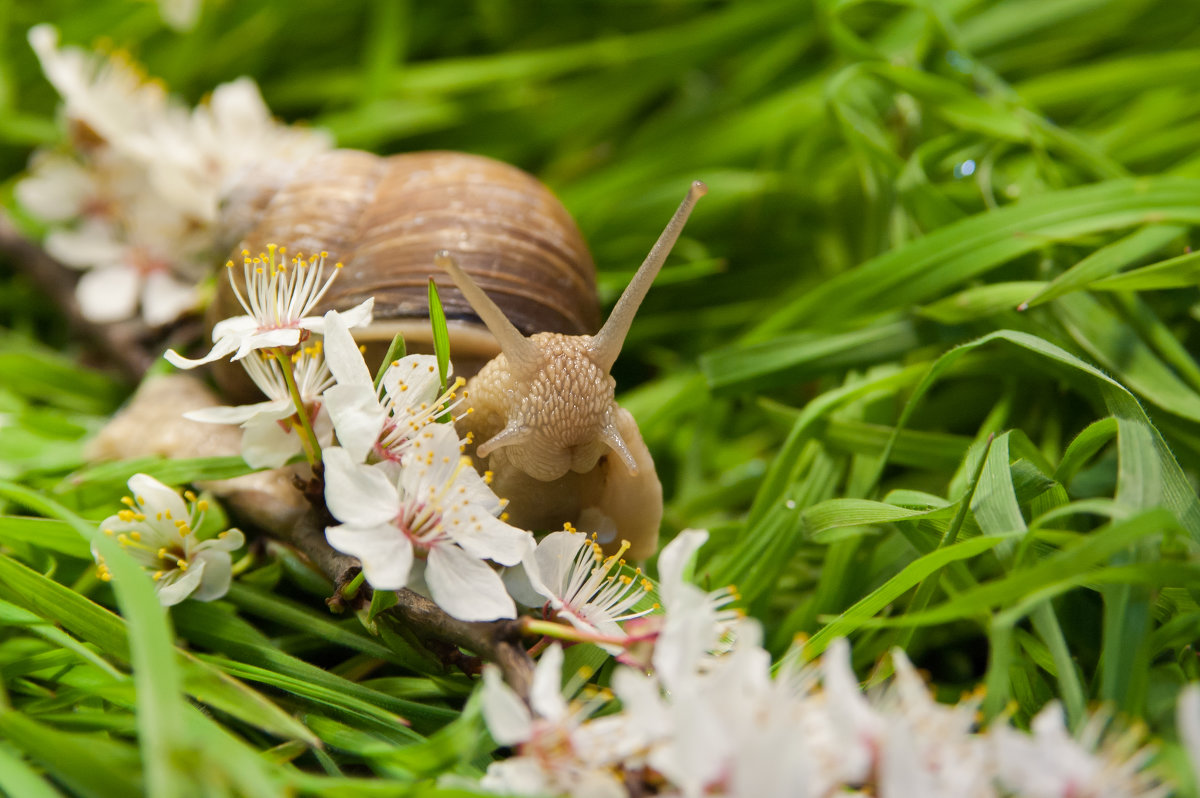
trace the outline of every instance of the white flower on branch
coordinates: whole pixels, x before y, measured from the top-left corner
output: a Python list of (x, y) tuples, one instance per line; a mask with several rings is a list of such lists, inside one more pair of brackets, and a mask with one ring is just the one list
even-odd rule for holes
[(623, 573), (621, 556), (629, 544), (606, 558), (597, 542), (585, 534), (572, 530), (559, 530), (545, 537), (538, 545), (534, 553), (506, 577), (511, 593), (528, 606), (545, 603), (549, 616), (563, 620), (579, 630), (608, 640), (595, 641), (612, 654), (620, 654), (624, 649), (622, 641), (627, 637), (620, 624), (655, 612), (656, 606), (637, 611), (632, 610), (653, 586), (641, 575), (640, 569), (631, 574)]
[(40, 62), (43, 71), (63, 99), (65, 112), (76, 140), (84, 146), (107, 145), (132, 156), (151, 157), (154, 151), (152, 133), (166, 118), (186, 111), (171, 101), (161, 82), (148, 80), (146, 76), (124, 52), (116, 52), (105, 59), (72, 47), (60, 48), (58, 32), (52, 25), (42, 24), (29, 29), (28, 39)]
[(398, 470), (393, 463), (359, 464), (338, 446), (325, 450), (326, 500), (330, 513), (343, 524), (326, 529), (327, 540), (335, 549), (359, 558), (367, 582), (377, 589), (389, 590), (426, 585), (431, 598), (449, 614), (461, 620), (477, 621), (516, 617), (516, 608), (500, 577), (488, 562), (515, 566), (533, 546), (532, 536), (497, 519), (503, 505), (461, 453), (459, 441), (450, 425), (432, 423), (419, 434)]
[(527, 795), (568, 795), (592, 798), (624, 798), (627, 794), (621, 781), (602, 753), (607, 749), (590, 732), (599, 729), (595, 723), (585, 726), (588, 716), (607, 700), (600, 694), (598, 700), (571, 705), (563, 698), (561, 685), (563, 658), (562, 648), (556, 644), (548, 648), (539, 659), (533, 676), (528, 706), (502, 679), (499, 669), (490, 663), (484, 667), (482, 706), (485, 721), (493, 738), (500, 744), (517, 747), (518, 755), (507, 760), (490, 764), (480, 784), (486, 789), (504, 793)]
[[(189, 492), (182, 498), (178, 492), (146, 474), (136, 474), (127, 482), (132, 495), (124, 498), (125, 509), (101, 522), (102, 533), (115, 539), (128, 554), (152, 575), (159, 600), (165, 606), (174, 605), (189, 597), (204, 601), (216, 600), (227, 592), (231, 581), (231, 552), (244, 545), (244, 535), (237, 529), (229, 529), (210, 539), (200, 540), (195, 533), (208, 506)], [(112, 578), (103, 559), (93, 548), (100, 578), (106, 580)]]
[(281, 125), (272, 118), (253, 82), (246, 77), (215, 88), (209, 101), (192, 110), (168, 94), (160, 82), (152, 80), (123, 52), (103, 56), (59, 45), (56, 29), (40, 24), (28, 33), (46, 76), (62, 96), (70, 153), (35, 153), (28, 177), (18, 183), (16, 196), (31, 213), (52, 226), (44, 244), (51, 255), (84, 272), (77, 289), (81, 312), (88, 320), (105, 323), (140, 315), (151, 326), (166, 324), (197, 305), (196, 283), (207, 276), (213, 252), (225, 252), (230, 245), (221, 232), (237, 222), (220, 216), (223, 205), (236, 215), (242, 207), (237, 198), (257, 194), (256, 186), (280, 183), (295, 165), (332, 146), (329, 137), (319, 132)]
[[(133, 316), (140, 306), (144, 321), (151, 326), (165, 325), (197, 305), (200, 298), (193, 280), (181, 278), (172, 272), (172, 264), (178, 257), (169, 243), (176, 231), (181, 238), (185, 233), (165, 226), (152, 231), (148, 230), (164, 221), (139, 214), (130, 216), (124, 230), (107, 220), (92, 219), (74, 228), (51, 231), (45, 242), (46, 251), (64, 264), (84, 271), (76, 288), (76, 297), (84, 318), (100, 323), (119, 321)], [(131, 214), (139, 212), (140, 208), (131, 208)], [(154, 216), (162, 215), (145, 208)]]
[[(656, 637), (652, 669), (618, 666), (610, 680), (621, 709), (596, 717), (573, 710), (563, 697), (547, 695), (547, 685), (560, 683), (558, 647), (548, 649), (536, 672), (554, 671), (554, 679), (535, 680), (528, 708), (499, 682), (498, 673), (485, 674), (483, 701), (485, 718), (496, 742), (516, 747), (516, 756), (490, 766), (483, 786), (516, 795), (592, 795), (617, 777), (633, 792), (685, 798), (753, 797), (826, 798), (836, 795), (877, 795), (881, 798), (998, 798), (1002, 796), (1033, 798), (1161, 798), (1169, 792), (1148, 765), (1154, 752), (1143, 744), (1140, 729), (1114, 735), (1103, 712), (1090, 718), (1077, 736), (1067, 732), (1059, 705), (1052, 703), (1034, 719), (1031, 733), (1017, 730), (1003, 717), (984, 730), (978, 729), (978, 694), (955, 705), (938, 704), (901, 650), (892, 651), (895, 678), (883, 690), (863, 690), (853, 669), (847, 640), (833, 640), (818, 662), (799, 665), (787, 657), (774, 673), (756, 621), (739, 618), (727, 608), (730, 593), (705, 593), (686, 579), (687, 564), (706, 537), (700, 530), (680, 534), (660, 555), (660, 592), (666, 611)], [(1189, 748), (1200, 746), (1200, 691), (1191, 691), (1180, 701), (1180, 728)]]
[(988, 732), (992, 755), (995, 759), (997, 780), (1007, 792), (1029, 798), (1117, 798), (1125, 796), (1164, 797), (1170, 792), (1146, 767), (1154, 755), (1153, 749), (1141, 744), (1142, 730), (1135, 728), (1123, 734), (1106, 733), (1110, 718), (1103, 712), (1089, 718), (1076, 737), (1068, 731), (1061, 705), (1052, 701), (1034, 717), (1028, 734), (1014, 729), (1005, 723), (996, 723)]
[(652, 664), (659, 677), (668, 687), (685, 678), (687, 674), (702, 669), (712, 654), (727, 647), (741, 614), (727, 606), (737, 598), (736, 592), (731, 586), (708, 593), (685, 579), (686, 568), (698, 550), (708, 539), (707, 530), (683, 530), (664, 548), (659, 557), (658, 566), (660, 576), (659, 591), (664, 608), (664, 615), (647, 620), (662, 624), (654, 647)]
[(445, 414), (452, 414), (461, 400), (457, 392), (464, 383), (458, 379), (447, 392), (442, 393), (436, 357), (429, 355), (409, 355), (389, 365), (377, 390), (361, 354), (345, 323), (330, 312), (325, 319), (325, 346), (331, 369), (337, 384), (326, 391), (324, 397), (340, 444), (355, 462), (399, 462), (423, 428)]
[[(166, 354), (168, 361), (180, 368), (192, 368), (232, 355), (232, 360), (239, 360), (255, 350), (266, 349), (288, 349), (298, 345), (314, 333), (323, 334), (325, 321), (324, 317), (308, 315), (324, 295), (342, 267), (339, 262), (329, 274), (325, 274), (325, 253), (305, 258), (299, 255), (288, 258), (285, 250), (270, 243), (268, 252), (256, 257), (245, 254), (243, 269), (245, 284), (244, 295), (232, 275), (233, 263), (227, 263), (231, 285), (246, 314), (221, 320), (215, 325), (212, 334), (214, 345), (209, 354), (199, 359), (187, 359), (170, 349)], [(349, 327), (363, 326), (372, 320), (373, 296), (352, 309), (341, 314), (342, 321)]]
[[(257, 387), (269, 398), (265, 401), (249, 405), (202, 408), (184, 413), (185, 418), (198, 422), (241, 425), (244, 431), (242, 439), (242, 455), (248, 465), (257, 468), (278, 468), (304, 451), (303, 426), (297, 419), (298, 410), (279, 359), (260, 350), (240, 362)], [(333, 383), (321, 341), (315, 341), (285, 358), (292, 373), (304, 409), (319, 445), (324, 446), (332, 441), (332, 427), (321, 400), (322, 393)]]

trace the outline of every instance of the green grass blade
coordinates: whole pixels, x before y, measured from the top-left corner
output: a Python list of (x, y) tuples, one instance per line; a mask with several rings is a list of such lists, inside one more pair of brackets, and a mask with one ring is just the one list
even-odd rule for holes
[(976, 557), (1014, 536), (982, 536), (969, 539), (931, 552), (908, 564), (901, 572), (861, 599), (836, 618), (830, 621), (809, 640), (804, 649), (806, 658), (815, 658), (837, 637), (847, 636), (868, 623), (869, 619), (876, 615), (901, 596), (940, 569), (951, 563)]
[(753, 340), (764, 340), (798, 323), (818, 325), (917, 304), (1015, 258), (1056, 241), (1067, 241), (1091, 233), (1125, 228), (1150, 221), (1200, 223), (1200, 181), (1188, 178), (1156, 177), (1133, 180), (1121, 179), (1045, 194), (944, 227), (830, 279), (802, 297), (765, 318), (754, 330)]
[(1029, 307), (1034, 307), (1071, 292), (1087, 288), (1096, 281), (1110, 276), (1143, 258), (1161, 249), (1181, 236), (1187, 228), (1176, 225), (1152, 225), (1141, 229), (1097, 250), (1061, 274), (1042, 290), (1035, 293), (1031, 292), (1030, 297), (1024, 304)]
[(24, 761), (0, 744), (0, 791), (10, 796), (20, 796), (30, 798), (62, 798), (62, 794)]
[(160, 603), (148, 575), (113, 539), (98, 534), (94, 540), (112, 574), (112, 586), (126, 621), (134, 678), (137, 689), (138, 729), (147, 789), (151, 794), (165, 796), (185, 795), (186, 774), (178, 769), (191, 745), (182, 720), (184, 708), (181, 680), (173, 648), (173, 634), (166, 612)]
[(446, 318), (435, 281), (430, 277), (428, 285), (428, 302), (432, 332), (433, 344), (438, 366), (440, 381), (440, 393), (445, 393), (448, 386), (448, 374), (450, 359), (450, 344)]

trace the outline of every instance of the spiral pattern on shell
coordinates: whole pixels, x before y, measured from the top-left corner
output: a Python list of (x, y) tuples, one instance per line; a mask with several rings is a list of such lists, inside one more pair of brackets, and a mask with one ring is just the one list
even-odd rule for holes
[[(274, 242), (294, 253), (329, 252), (329, 258), (346, 264), (320, 309), (346, 309), (374, 295), (377, 338), (391, 338), (388, 321), (428, 317), (427, 282), (434, 276), (448, 319), (478, 325), (478, 317), (450, 280), (434, 264), (434, 253), (446, 249), (503, 309), (515, 326), (526, 334), (543, 331), (593, 334), (600, 323), (593, 261), (578, 228), (558, 199), (539, 180), (517, 168), (483, 156), (441, 151), (411, 153), (383, 157), (360, 151), (338, 150), (307, 160), (278, 191), (242, 192), (248, 199), (234, 212), (255, 217), (252, 226), (230, 219), (247, 231), (230, 256), (239, 263), (243, 248), (255, 254)], [(228, 308), (231, 293), (225, 285), (217, 305)]]

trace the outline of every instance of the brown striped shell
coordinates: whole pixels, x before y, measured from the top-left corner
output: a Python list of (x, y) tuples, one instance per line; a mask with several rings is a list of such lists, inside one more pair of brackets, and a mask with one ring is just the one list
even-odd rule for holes
[[(361, 151), (338, 150), (316, 157), (297, 167), (277, 189), (265, 175), (246, 179), (247, 188), (235, 190), (225, 212), (227, 227), (243, 237), (233, 247), (232, 259), (239, 264), (243, 248), (257, 254), (270, 243), (286, 246), (292, 254), (327, 252), (329, 260), (345, 263), (319, 310), (350, 308), (370, 296), (375, 296), (375, 322), (359, 340), (388, 342), (396, 332), (403, 332), (411, 351), (420, 351), (429, 338), (427, 283), (434, 276), (451, 328), (456, 367), (469, 375), (500, 349), (448, 276), (434, 265), (435, 252), (448, 251), (502, 308), (515, 326), (525, 334), (546, 331), (576, 335), (596, 332), (600, 323), (594, 264), (578, 228), (559, 200), (537, 179), (516, 167), (482, 156), (446, 151), (419, 152), (383, 157)], [(213, 313), (218, 318), (241, 313), (224, 278)]]

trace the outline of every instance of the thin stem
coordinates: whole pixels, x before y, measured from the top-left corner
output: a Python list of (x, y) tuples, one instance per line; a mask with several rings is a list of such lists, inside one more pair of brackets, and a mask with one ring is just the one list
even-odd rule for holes
[(625, 637), (613, 637), (597, 633), (587, 632), (568, 625), (550, 621), (524, 617), (519, 620), (522, 633), (528, 635), (543, 635), (548, 638), (554, 638), (573, 642), (618, 645), (624, 646), (629, 640)]
[(299, 423), (299, 432), (306, 457), (311, 466), (315, 466), (322, 461), (321, 448), (311, 424), (307, 409), (304, 403), (295, 380), (290, 357), (280, 348), (274, 348), (272, 352), (281, 369), (294, 405), (297, 409), (297, 415)]
[(253, 550), (252, 550), (232, 565), (231, 572), (234, 577), (238, 576), (245, 572), (258, 562), (258, 557)]
[(341, 597), (347, 600), (351, 600), (356, 597), (364, 581), (365, 577), (364, 572), (360, 570), (353, 578), (353, 579), (342, 588), (340, 592)]
[[(942, 549), (956, 542), (960, 530), (965, 520), (983, 472), (992, 443), (995, 437), (994, 433), (989, 434), (980, 457), (979, 463), (963, 496), (953, 519), (936, 546), (935, 550)], [(941, 573), (936, 571), (918, 586), (908, 612), (919, 613), (928, 605), (940, 583)], [(915, 627), (902, 630), (896, 645), (905, 649), (916, 631)]]
[(543, 636), (532, 646), (528, 649), (527, 653), (531, 658), (535, 658), (546, 648), (551, 644), (552, 637)]

